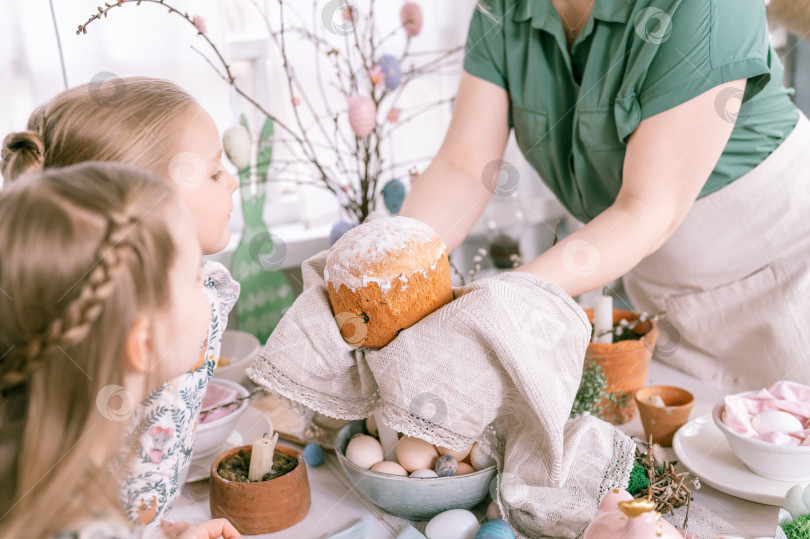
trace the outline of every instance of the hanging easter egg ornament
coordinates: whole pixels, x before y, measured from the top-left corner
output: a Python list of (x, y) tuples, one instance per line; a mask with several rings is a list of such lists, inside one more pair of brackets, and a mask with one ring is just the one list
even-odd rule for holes
[(397, 179), (393, 179), (385, 184), (382, 190), (383, 199), (386, 207), (390, 213), (395, 215), (399, 213), (403, 204), (406, 192), (403, 183)]
[(409, 37), (414, 37), (420, 33), (422, 25), (422, 14), (420, 6), (414, 2), (406, 2), (401, 9), (400, 14), (401, 23), (406, 33)]
[(397, 88), (401, 82), (402, 74), (401, 68), (398, 59), (391, 55), (384, 55), (380, 58), (379, 67), (384, 77), (385, 86), (389, 90), (393, 90)]
[(241, 169), (250, 165), (251, 140), (249, 132), (247, 128), (241, 125), (237, 125), (229, 128), (223, 133), (222, 139), (223, 149), (230, 162), (236, 167)]
[(330, 247), (334, 245), (340, 238), (344, 234), (355, 226), (354, 224), (346, 221), (338, 221), (331, 229), (329, 238), (330, 242)]
[(376, 124), (376, 106), (374, 102), (370, 97), (364, 96), (359, 96), (351, 99), (349, 103), (348, 112), (350, 125), (356, 136), (362, 138), (368, 136), (373, 130)]

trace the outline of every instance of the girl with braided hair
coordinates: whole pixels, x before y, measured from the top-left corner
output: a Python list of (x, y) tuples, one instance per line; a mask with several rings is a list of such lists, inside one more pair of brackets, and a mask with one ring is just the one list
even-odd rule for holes
[(5, 249), (0, 271), (0, 431), (0, 537), (136, 537), (159, 536), (191, 538), (240, 537), (226, 520), (170, 527), (160, 534), (131, 527), (115, 495), (119, 486), (112, 463), (127, 429), (125, 421), (139, 401), (161, 382), (191, 370), (206, 339), (211, 312), (202, 290), (201, 251), (191, 215), (169, 184), (151, 174), (119, 164), (86, 163), (31, 175), (0, 191), (0, 243)]
[[(238, 183), (221, 164), (222, 150), (219, 133), (213, 120), (188, 93), (170, 81), (143, 77), (134, 77), (86, 84), (62, 92), (32, 114), (26, 131), (8, 134), (3, 143), (1, 170), (6, 184), (32, 171), (62, 167), (86, 161), (111, 161), (129, 164), (154, 173), (175, 185), (180, 197), (192, 214), (197, 236), (204, 254), (215, 254), (227, 245), (230, 235), (228, 223), (233, 206), (232, 197)], [(157, 527), (180, 493), (189, 469), (196, 423), (206, 389), (218, 360), (221, 340), (229, 312), (238, 298), (239, 287), (222, 264), (206, 260), (202, 264), (204, 276), (202, 287), (210, 303), (211, 320), (206, 348), (195, 350), (199, 357), (196, 368), (190, 373), (175, 377), (147, 395), (128, 420), (127, 437), (130, 455), (122, 456), (128, 471), (123, 481), (120, 495), (132, 522), (147, 523), (152, 530)], [(161, 432), (160, 452), (153, 451), (153, 432)], [(140, 509), (148, 501), (149, 511)]]

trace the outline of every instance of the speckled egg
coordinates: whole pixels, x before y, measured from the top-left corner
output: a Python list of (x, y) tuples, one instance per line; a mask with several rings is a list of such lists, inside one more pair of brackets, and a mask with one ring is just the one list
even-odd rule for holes
[(231, 163), (238, 168), (242, 168), (250, 165), (251, 142), (249, 130), (242, 125), (237, 125), (229, 128), (223, 133), (222, 140), (223, 150)]
[(357, 434), (350, 440), (345, 453), (347, 459), (359, 467), (369, 469), (379, 462), (383, 461), (384, 456), (381, 444), (374, 438), (370, 436), (362, 434)]
[(410, 37), (414, 37), (420, 33), (422, 25), (422, 14), (420, 6), (414, 2), (406, 2), (402, 7), (400, 13), (400, 17), (402, 25), (406, 33)]
[(478, 521), (474, 514), (469, 511), (462, 509), (452, 509), (438, 514), (429, 521), (425, 529), (425, 534), (428, 539), (474, 539), (479, 527)]
[(406, 193), (403, 183), (397, 179), (393, 179), (386, 183), (382, 190), (383, 199), (386, 207), (391, 214), (398, 214), (401, 209)]
[(401, 69), (398, 59), (391, 55), (384, 55), (380, 57), (379, 66), (385, 77), (385, 85), (387, 89), (392, 90), (396, 89), (400, 85), (402, 74)]
[(434, 469), (439, 477), (447, 477), (454, 476), (458, 467), (458, 463), (454, 457), (450, 455), (443, 455), (438, 457)]
[(501, 519), (493, 519), (484, 523), (479, 529), (475, 536), (475, 539), (515, 539), (515, 535), (514, 531), (506, 521)]
[(359, 96), (351, 99), (349, 103), (348, 112), (349, 121), (352, 129), (357, 136), (361, 138), (368, 136), (373, 130), (376, 124), (376, 106), (373, 100), (367, 96)]
[(306, 445), (303, 452), (306, 462), (311, 466), (319, 466), (323, 461), (323, 451), (320, 445), (311, 443)]

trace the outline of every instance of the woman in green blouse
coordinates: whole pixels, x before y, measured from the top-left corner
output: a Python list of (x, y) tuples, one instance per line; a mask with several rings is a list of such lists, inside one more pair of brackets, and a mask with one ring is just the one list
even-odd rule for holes
[(526, 158), (567, 209), (586, 225), (519, 269), (556, 284), (573, 296), (622, 277), (637, 309), (652, 312), (665, 310), (674, 329), (667, 334), (670, 347), (662, 359), (727, 390), (757, 388), (783, 378), (810, 384), (810, 340), (804, 326), (810, 319), (810, 233), (805, 217), (810, 211), (810, 126), (791, 101), (792, 91), (782, 86), (783, 67), (769, 43), (763, 0), (492, 0), (478, 2), (469, 28), (464, 65), (452, 120), (440, 151), (409, 193), (401, 213), (431, 223), (452, 250), (462, 242), (498, 187), (493, 184), (511, 127)]

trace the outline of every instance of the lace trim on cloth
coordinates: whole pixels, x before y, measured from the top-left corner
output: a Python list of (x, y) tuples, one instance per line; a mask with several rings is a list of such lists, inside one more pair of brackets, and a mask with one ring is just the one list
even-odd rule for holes
[(615, 459), (610, 467), (606, 470), (602, 484), (599, 489), (598, 496), (599, 503), (608, 492), (615, 488), (622, 489), (627, 489), (629, 482), (630, 474), (632, 470), (635, 457), (635, 443), (627, 436), (617, 429), (614, 429), (614, 438), (613, 443)]
[[(298, 383), (281, 370), (274, 366), (271, 360), (262, 353), (246, 371), (249, 378), (256, 383), (290, 401), (306, 407), (316, 412), (338, 419), (354, 420), (367, 418), (380, 404), (379, 390), (355, 400), (349, 400), (316, 390)], [(296, 413), (300, 410), (300, 406), (294, 406), (297, 408)]]

